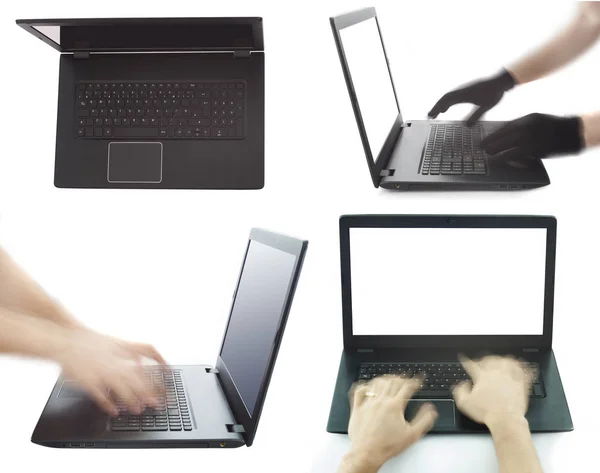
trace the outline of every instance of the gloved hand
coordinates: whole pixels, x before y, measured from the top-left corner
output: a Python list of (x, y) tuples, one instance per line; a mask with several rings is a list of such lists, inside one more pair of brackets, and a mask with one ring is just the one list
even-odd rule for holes
[(461, 103), (471, 103), (477, 106), (467, 121), (467, 126), (471, 126), (477, 122), (481, 117), (485, 113), (495, 106), (502, 98), (505, 92), (514, 87), (516, 83), (514, 78), (507, 70), (503, 70), (502, 72), (488, 79), (478, 81), (471, 83), (447, 93), (435, 104), (428, 114), (432, 118), (437, 117), (439, 113), (444, 113), (452, 106)]
[(500, 157), (508, 160), (527, 156), (531, 157), (542, 158), (558, 154), (573, 153), (581, 150), (584, 145), (582, 133), (582, 123), (580, 117), (563, 117), (534, 113), (509, 122), (501, 128), (484, 138), (481, 143), (481, 148), (490, 155)]

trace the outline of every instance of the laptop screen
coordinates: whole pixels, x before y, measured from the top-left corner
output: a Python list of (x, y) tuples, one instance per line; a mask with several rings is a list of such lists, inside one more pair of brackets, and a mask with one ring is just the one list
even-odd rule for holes
[(543, 228), (350, 228), (350, 255), (353, 335), (543, 335), (547, 230)]
[(399, 113), (398, 107), (386, 58), (376, 18), (374, 17), (340, 30), (340, 37), (359, 106), (373, 160), (376, 160)]
[(229, 50), (235, 48), (255, 48), (263, 46), (255, 44), (254, 25), (258, 19), (233, 19), (189, 18), (185, 19), (159, 18), (144, 19), (58, 20), (32, 21), (28, 24), (36, 31), (44, 36), (63, 51), (85, 50), (90, 51), (116, 51), (139, 50), (153, 51), (170, 50)]
[(265, 377), (282, 317), (296, 262), (296, 256), (256, 241), (250, 241), (240, 278), (222, 348), (220, 355), (243, 402), (250, 416), (254, 413), (260, 388)]

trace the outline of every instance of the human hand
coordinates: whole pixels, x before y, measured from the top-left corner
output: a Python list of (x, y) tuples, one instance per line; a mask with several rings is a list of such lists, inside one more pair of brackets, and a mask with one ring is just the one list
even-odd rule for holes
[(366, 462), (374, 472), (382, 466), (386, 461), (402, 452), (421, 438), (432, 428), (437, 418), (437, 412), (433, 404), (426, 404), (421, 407), (411, 422), (407, 422), (404, 417), (404, 412), (408, 401), (420, 387), (421, 380), (417, 378), (403, 378), (396, 376), (386, 376), (376, 378), (368, 383), (357, 385), (351, 392), (351, 414), (348, 431), (352, 446), (348, 456), (354, 462)]
[(470, 103), (476, 105), (476, 107), (471, 115), (467, 120), (467, 125), (472, 126), (480, 119), (482, 115), (499, 103), (505, 92), (513, 88), (515, 84), (515, 80), (507, 70), (503, 70), (502, 72), (488, 79), (480, 80), (470, 83), (447, 93), (435, 104), (428, 114), (430, 118), (436, 118), (439, 113), (444, 113), (451, 107), (457, 104), (464, 103)]
[(534, 113), (509, 122), (499, 129), (483, 139), (480, 146), (489, 155), (507, 160), (526, 157), (544, 158), (553, 155), (580, 151), (584, 147), (581, 118), (577, 117), (563, 117)]
[(132, 413), (139, 414), (145, 405), (155, 406), (158, 402), (155, 392), (146, 384), (141, 359), (147, 357), (165, 365), (164, 360), (152, 346), (119, 340), (89, 330), (75, 329), (66, 331), (65, 340), (53, 357), (62, 367), (65, 376), (77, 382), (103, 410), (112, 415), (117, 415), (118, 411), (115, 402), (115, 397), (122, 399)]
[(531, 373), (525, 370), (517, 359), (511, 357), (487, 356), (477, 361), (461, 356), (460, 360), (471, 381), (463, 381), (454, 388), (453, 394), (457, 408), (474, 421), (489, 426), (497, 421), (524, 417), (527, 411), (531, 386), (533, 377)]

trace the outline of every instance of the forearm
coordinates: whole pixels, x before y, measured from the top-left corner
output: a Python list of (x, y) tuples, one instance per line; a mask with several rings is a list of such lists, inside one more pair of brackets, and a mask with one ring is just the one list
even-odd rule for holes
[(494, 442), (499, 465), (499, 469), (500, 473), (542, 473), (542, 468), (531, 437), (527, 420), (523, 417), (515, 418), (503, 418), (495, 422), (491, 422), (488, 426), (492, 435)]
[(375, 458), (367, 452), (363, 452), (352, 450), (350, 450), (343, 458), (338, 468), (337, 473), (375, 473), (380, 469), (384, 462)]
[(68, 339), (67, 329), (47, 320), (29, 315), (16, 312), (0, 307), (0, 353), (6, 353), (24, 355), (38, 358), (53, 359), (60, 353)]
[(586, 147), (591, 147), (600, 145), (600, 112), (596, 112), (591, 114), (582, 116), (584, 142)]
[(17, 265), (4, 249), (0, 247), (0, 306), (19, 312), (23, 312), (38, 317), (47, 319), (65, 327), (80, 327), (79, 323), (59, 304), (54, 300), (26, 273)]
[(536, 50), (507, 68), (519, 85), (536, 80), (562, 67), (587, 50), (600, 36), (600, 10), (599, 5), (594, 5), (590, 2), (581, 2), (578, 7), (578, 11), (573, 21), (556, 36)]

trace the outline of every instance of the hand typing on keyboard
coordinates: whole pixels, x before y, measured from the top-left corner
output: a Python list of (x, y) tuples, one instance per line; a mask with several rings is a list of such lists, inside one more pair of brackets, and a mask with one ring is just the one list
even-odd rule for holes
[(61, 365), (65, 376), (77, 382), (94, 400), (98, 406), (110, 414), (117, 415), (119, 411), (116, 404), (118, 400), (125, 403), (130, 412), (139, 414), (145, 406), (154, 406), (158, 405), (157, 393), (145, 382), (143, 366), (141, 362), (143, 358), (152, 359), (164, 365), (165, 361), (153, 346), (123, 341), (84, 329), (73, 329), (59, 345), (55, 358)]
[(529, 393), (534, 377), (533, 373), (525, 369), (522, 363), (511, 357), (488, 356), (476, 361), (461, 356), (461, 362), (472, 381), (463, 381), (456, 385), (453, 391), (453, 395), (457, 406), (462, 412), (476, 422), (488, 425), (510, 419), (524, 419), (529, 404)]
[(421, 381), (417, 378), (404, 378), (397, 376), (387, 376), (378, 378), (363, 384), (356, 385), (352, 391), (350, 397), (352, 411), (349, 424), (348, 431), (351, 442), (351, 450), (344, 458), (340, 471), (376, 471), (389, 459), (401, 453), (425, 435), (433, 426), (437, 418), (436, 408), (430, 404), (423, 405), (410, 423), (405, 420), (404, 413), (407, 402), (419, 388)]

